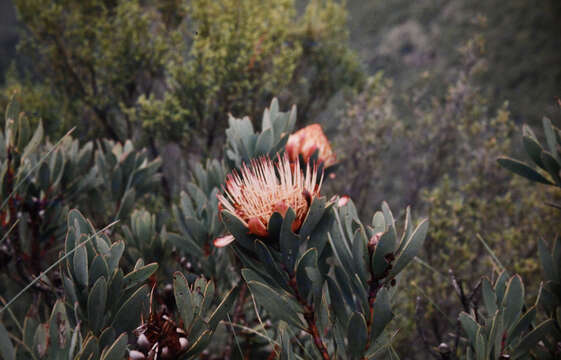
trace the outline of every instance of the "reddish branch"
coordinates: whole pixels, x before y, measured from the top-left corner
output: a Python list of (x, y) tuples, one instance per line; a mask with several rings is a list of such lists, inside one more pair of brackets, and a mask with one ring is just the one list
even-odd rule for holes
[(325, 345), (322, 339), (315, 320), (315, 313), (313, 307), (308, 304), (305, 299), (303, 299), (299, 293), (296, 283), (296, 279), (293, 275), (289, 283), (299, 303), (305, 308), (304, 317), (307, 323), (308, 327), (307, 331), (312, 337), (315, 345), (317, 349), (320, 353), (323, 360), (329, 360), (330, 358), (329, 354)]

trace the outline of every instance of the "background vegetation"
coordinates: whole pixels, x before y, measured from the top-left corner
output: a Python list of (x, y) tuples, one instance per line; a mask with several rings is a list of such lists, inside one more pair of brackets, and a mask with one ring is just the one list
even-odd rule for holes
[[(496, 158), (507, 153), (526, 160), (520, 128), (524, 122), (533, 128), (539, 140), (544, 139), (540, 124), (544, 115), (559, 125), (558, 85), (561, 81), (561, 2), (444, 0), (403, 1), (203, 1), (59, 1), (15, 0), (0, 2), (2, 42), (0, 105), (4, 110), (14, 96), (27, 116), (19, 145), (31, 141), (33, 132), (41, 123), (42, 141), (28, 161), (21, 146), (14, 160), (7, 152), (2, 158), (24, 174), (71, 128), (77, 127), (38, 170), (36, 182), (17, 191), (19, 195), (2, 224), (4, 233), (14, 225), (13, 237), (0, 248), (3, 270), (1, 298), (9, 299), (57, 258), (67, 231), (67, 213), (76, 207), (98, 228), (119, 217), (121, 224), (110, 237), (127, 245), (121, 263), (126, 273), (158, 261), (156, 277), (169, 286), (175, 269), (213, 278), (222, 297), (239, 278), (227, 260), (214, 261), (211, 241), (225, 230), (211, 222), (217, 211), (214, 197), (227, 169), (213, 158), (225, 157), (231, 164), (241, 160), (228, 152), (228, 117), (248, 116), (257, 128), (265, 108), (276, 95), (282, 107), (297, 105), (296, 128), (319, 121), (332, 141), (340, 164), (326, 191), (351, 196), (361, 219), (368, 219), (385, 199), (394, 210), (412, 205), (414, 217), (430, 217), (430, 229), (418, 259), (404, 271), (396, 298), (393, 346), (402, 359), (442, 358), (450, 348), (453, 356), (464, 357), (469, 346), (457, 321), (460, 310), (470, 313), (469, 300), (481, 296), (481, 276), (496, 280), (501, 270), (519, 274), (524, 281), (528, 307), (536, 300), (541, 279), (537, 239), (553, 239), (558, 233), (559, 213), (547, 204), (558, 200), (559, 188), (530, 183), (498, 166)], [(25, 314), (33, 302), (45, 322), (56, 303), (65, 274), (59, 274), (35, 285), (15, 313)], [(222, 357), (238, 356), (233, 338), (220, 326), (215, 333), (229, 344)], [(242, 346), (259, 344), (253, 357), (263, 356), (267, 344), (245, 333)], [(245, 326), (259, 322), (248, 309), (246, 319), (230, 319)], [(206, 233), (193, 235), (193, 218), (199, 219)], [(489, 256), (489, 247), (498, 255), (501, 267)], [(3, 197), (14, 190), (6, 182)], [(395, 213), (400, 225), (406, 213)], [(167, 299), (163, 289), (159, 300)]]

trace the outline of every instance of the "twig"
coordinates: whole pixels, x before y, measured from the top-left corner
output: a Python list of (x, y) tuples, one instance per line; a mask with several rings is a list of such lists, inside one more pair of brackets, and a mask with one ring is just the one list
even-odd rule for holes
[(330, 356), (318, 330), (317, 325), (315, 319), (315, 315), (313, 307), (308, 304), (300, 295), (297, 286), (295, 277), (291, 277), (289, 284), (293, 290), (296, 297), (300, 304), (304, 306), (305, 310), (304, 317), (308, 325), (307, 331), (312, 337), (315, 345), (324, 360), (330, 360)]

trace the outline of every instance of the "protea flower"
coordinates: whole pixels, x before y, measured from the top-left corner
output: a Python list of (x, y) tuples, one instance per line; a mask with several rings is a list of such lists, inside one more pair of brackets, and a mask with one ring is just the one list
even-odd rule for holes
[[(226, 183), (223, 194), (218, 195), (220, 209), (233, 213), (248, 229), (248, 233), (263, 237), (268, 236), (268, 224), (273, 213), (278, 212), (284, 217), (289, 207), (293, 210), (296, 216), (292, 226), (292, 231), (297, 232), (302, 224), (308, 212), (312, 200), (319, 196), (322, 181), (322, 177), (318, 180), (318, 172), (316, 166), (307, 165), (305, 175), (297, 162), (296, 166), (292, 166), (287, 155), (274, 162), (265, 156), (251, 161), (250, 166), (244, 164), (240, 172), (234, 171), (227, 176)], [(226, 245), (234, 239), (231, 237), (223, 237), (215, 246)]]
[(290, 135), (286, 145), (286, 151), (288, 154), (291, 161), (296, 161), (301, 154), (305, 162), (309, 162), (310, 157), (318, 150), (318, 161), (323, 164), (325, 168), (329, 167), (335, 163), (336, 157), (327, 138), (324, 133), (320, 124), (312, 124), (301, 129)]

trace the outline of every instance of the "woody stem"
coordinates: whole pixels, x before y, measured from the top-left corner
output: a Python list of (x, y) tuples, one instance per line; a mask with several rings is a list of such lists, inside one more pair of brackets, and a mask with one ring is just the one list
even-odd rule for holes
[(295, 277), (291, 277), (290, 284), (299, 303), (305, 307), (304, 317), (308, 326), (307, 332), (313, 337), (314, 344), (321, 355), (323, 360), (330, 360), (330, 357), (326, 347), (322, 339), (315, 320), (315, 313), (313, 307), (308, 304), (300, 295), (297, 286)]

